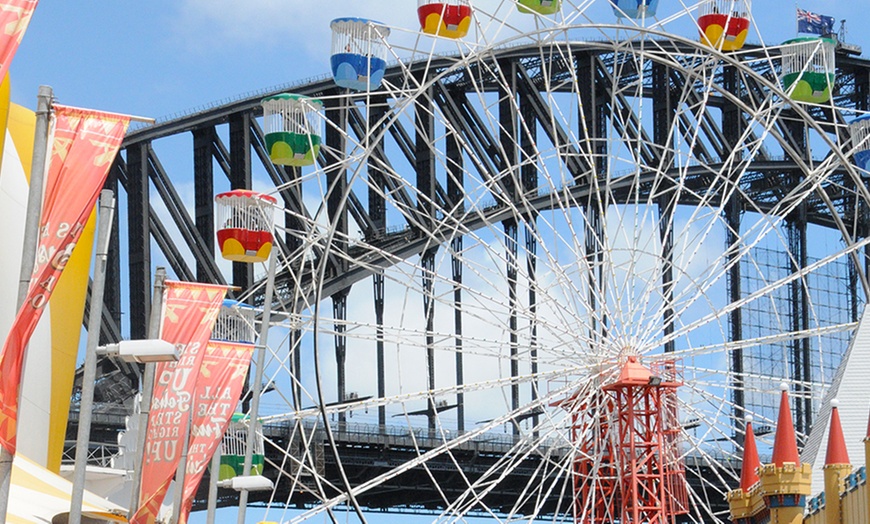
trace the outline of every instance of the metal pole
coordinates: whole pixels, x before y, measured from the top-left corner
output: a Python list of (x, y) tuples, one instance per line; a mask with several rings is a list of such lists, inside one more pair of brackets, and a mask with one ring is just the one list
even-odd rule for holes
[[(267, 349), (268, 335), (276, 269), (276, 250), (273, 250), (270, 258), (268, 274), (265, 292), (262, 318), (258, 344), (259, 351), (257, 356), (256, 369), (251, 391), (252, 398), (243, 469), (243, 476), (249, 476), (251, 471), (253, 454), (254, 440), (256, 431), (262, 381), (264, 372), (265, 356)], [(248, 495), (247, 490), (241, 490), (239, 496), (238, 524), (245, 524), (245, 518)]]
[(93, 280), (89, 313), (81, 393), (79, 422), (77, 436), (69, 519), (68, 524), (81, 524), (82, 509), (89, 445), (97, 362), (96, 350), (99, 343), (106, 269), (115, 201), (113, 191), (105, 188), (100, 194), (98, 232)]
[[(41, 212), (48, 146), (49, 121), (51, 112), (52, 90), (51, 86), (40, 86), (38, 90), (35, 132), (26, 218), (17, 306), (19, 310), (28, 291), (32, 274), (38, 240), (38, 231)], [(5, 524), (11, 479), (13, 455), (0, 445), (0, 524)]]
[(209, 485), (207, 507), (207, 513), (206, 524), (214, 524), (216, 512), (217, 490), (217, 483), (219, 475), (221, 456), (221, 451), (219, 446), (212, 458), (209, 479)]
[[(141, 466), (144, 462), (146, 435), (151, 403), (156, 363), (146, 363), (141, 386), (142, 392), (137, 439), (137, 446), (134, 454), (133, 477), (133, 485), (131, 491), (130, 509), (127, 517), (131, 519), (138, 509), (139, 499), (139, 494), (141, 487)], [(160, 324), (162, 316), (162, 304), (166, 272), (164, 267), (156, 267), (154, 285), (149, 324), (148, 338), (157, 339), (160, 335)], [(138, 464), (134, 459), (138, 457)]]
[(182, 434), (185, 435), (180, 459), (177, 468), (175, 478), (175, 490), (173, 497), (172, 515), (170, 521), (171, 524), (176, 524), (180, 523), (181, 507), (183, 501), (184, 483), (189, 452), (190, 436), (192, 421), (193, 409), (189, 409), (188, 416)]
[(38, 242), (38, 230), (42, 209), (44, 181), (47, 164), (49, 124), (51, 114), (52, 88), (48, 86), (40, 86), (39, 89), (34, 142), (27, 210), (25, 218), (25, 229), (17, 304), (19, 309), (25, 299), (30, 285)]

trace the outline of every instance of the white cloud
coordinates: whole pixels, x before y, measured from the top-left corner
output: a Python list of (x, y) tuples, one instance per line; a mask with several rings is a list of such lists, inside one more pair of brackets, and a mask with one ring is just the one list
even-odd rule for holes
[[(245, 2), (226, 0), (184, 0), (179, 3), (177, 18), (173, 28), (175, 36), (192, 48), (212, 52), (223, 49), (234, 50), (240, 47), (259, 47), (270, 52), (280, 49), (287, 53), (289, 61), (295, 57), (324, 59), (328, 56), (331, 43), (329, 21), (341, 17), (359, 17), (380, 21), (394, 29), (391, 39), (401, 48), (414, 47), (419, 29), (415, 3), (406, 1), (400, 9), (393, 3), (382, 0), (359, 0), (327, 3), (278, 0), (252, 0)], [(517, 13), (512, 0), (480, 0), (475, 2), (478, 30), (487, 33), (487, 37), (469, 39), (466, 44), (476, 40), (488, 41), (509, 39), (516, 36), (518, 28), (531, 29), (534, 25), (534, 17)], [(439, 43), (439, 47), (456, 48), (450, 41)], [(430, 40), (422, 44), (428, 49)], [(398, 52), (399, 58), (409, 54)]]

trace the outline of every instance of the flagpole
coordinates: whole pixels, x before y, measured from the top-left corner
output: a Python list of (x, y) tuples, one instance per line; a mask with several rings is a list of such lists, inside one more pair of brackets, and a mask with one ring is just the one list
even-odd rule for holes
[(87, 338), (83, 368), (82, 384), (73, 476), (73, 481), (68, 524), (81, 524), (89, 445), (94, 393), (94, 384), (96, 380), (97, 356), (96, 352), (100, 336), (106, 268), (112, 224), (114, 217), (115, 198), (112, 189), (103, 189), (99, 201), (99, 214), (97, 243), (93, 281), (87, 327)]
[[(20, 309), (28, 291), (35, 260), (43, 195), (44, 178), (47, 162), (49, 125), (53, 92), (51, 86), (40, 86), (38, 92), (35, 130), (28, 201), (25, 222), (24, 239), (22, 250), (21, 268), (17, 302), (17, 309)], [(0, 524), (5, 524), (6, 520), (12, 472), (13, 456), (6, 448), (0, 446)]]
[(797, 37), (799, 34), (799, 26), (800, 28), (799, 22), (798, 15), (797, 17), (798, 9), (797, 0), (795, 0), (795, 36)]

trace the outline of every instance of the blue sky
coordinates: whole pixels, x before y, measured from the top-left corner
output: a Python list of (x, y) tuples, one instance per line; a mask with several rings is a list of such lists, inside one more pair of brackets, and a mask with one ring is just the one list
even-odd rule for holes
[[(41, 0), (12, 66), (13, 101), (34, 109), (38, 85), (51, 85), (60, 103), (158, 118), (230, 97), (327, 73), (330, 42), (329, 20), (342, 16), (359, 16), (381, 20), (392, 27), (416, 28), (416, 3), (411, 0), (337, 0), (330, 2), (303, 0), (152, 0), (143, 2), (108, 0)], [(766, 42), (776, 43), (794, 36), (794, 3), (780, 0), (753, 0), (756, 24)], [(856, 2), (841, 0), (801, 0), (799, 7), (849, 21), (850, 40), (865, 47), (870, 55), (870, 39), (862, 29), (870, 24), (870, 15), (855, 8)], [(608, 23), (614, 22), (605, 0), (595, 0), (588, 12)], [(684, 0), (661, 0), (660, 13), (695, 3)], [(494, 12), (503, 0), (477, 0), (477, 5)]]

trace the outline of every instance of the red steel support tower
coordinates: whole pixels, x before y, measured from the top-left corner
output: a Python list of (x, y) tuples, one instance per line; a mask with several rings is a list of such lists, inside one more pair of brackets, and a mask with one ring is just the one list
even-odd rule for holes
[(576, 523), (591, 524), (608, 524), (618, 519), (620, 512), (618, 493), (618, 474), (613, 455), (613, 448), (610, 444), (610, 425), (613, 408), (611, 399), (602, 390), (590, 396), (585, 402), (578, 401), (576, 395), (558, 404), (571, 413), (571, 440), (577, 447), (577, 456), (573, 463), (573, 514)]
[(576, 524), (605, 524), (617, 521), (626, 524), (673, 524), (677, 516), (688, 512), (688, 497), (684, 467), (678, 448), (682, 429), (677, 417), (677, 388), (681, 386), (675, 364), (669, 361), (649, 369), (640, 364), (637, 357), (631, 355), (623, 364), (618, 378), (587, 397), (585, 401), (578, 400), (579, 394), (558, 403), (571, 413), (572, 439), (578, 452), (573, 466), (574, 514)]

